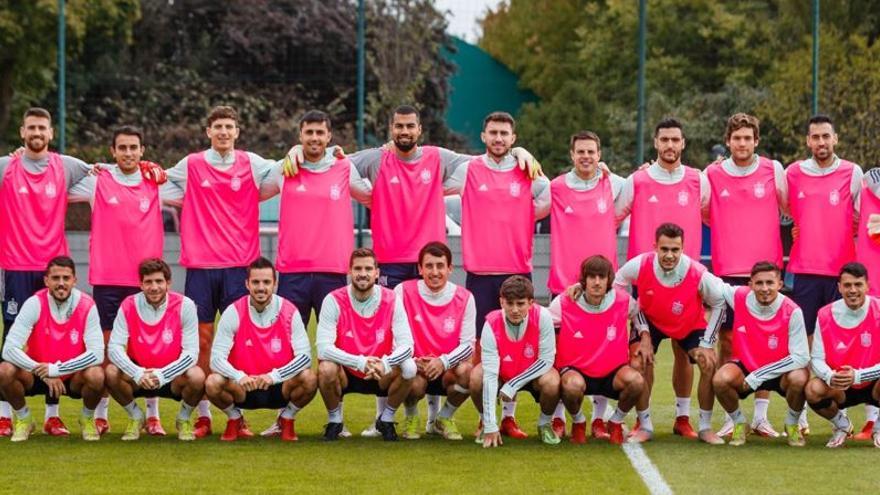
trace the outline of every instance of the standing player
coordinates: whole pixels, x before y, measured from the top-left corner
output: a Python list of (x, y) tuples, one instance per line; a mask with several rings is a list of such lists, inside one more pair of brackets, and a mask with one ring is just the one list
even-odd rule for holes
[[(610, 434), (598, 435), (594, 421), (593, 438), (610, 438), (611, 443), (620, 444), (624, 443), (623, 424), (626, 415), (643, 393), (645, 383), (640, 370), (653, 361), (653, 351), (648, 327), (639, 311), (637, 302), (625, 291), (613, 288), (614, 271), (612, 262), (601, 255), (594, 255), (581, 262), (579, 282), (583, 294), (575, 300), (564, 294), (553, 298), (549, 310), (558, 329), (555, 368), (560, 372), (562, 400), (573, 418), (571, 442), (586, 443), (586, 420), (580, 407), (585, 394), (609, 397), (618, 400), (618, 405), (609, 422)], [(629, 320), (638, 336), (635, 353), (638, 367), (630, 366), (630, 333), (626, 330)], [(646, 430), (652, 430), (651, 420), (646, 411), (637, 411), (640, 423)]]
[[(751, 269), (755, 263), (766, 259), (777, 266), (782, 266), (782, 247), (779, 218), (786, 192), (785, 172), (780, 162), (758, 155), (755, 151), (760, 141), (759, 119), (741, 112), (728, 118), (724, 139), (731, 157), (711, 164), (704, 170), (711, 187), (708, 216), (711, 229), (711, 252), (713, 273), (729, 284), (740, 287), (749, 283)], [(769, 390), (756, 390), (755, 409), (751, 429), (761, 436), (775, 437), (779, 436), (768, 420)], [(720, 333), (720, 362), (725, 363), (730, 358), (731, 335), (730, 331), (735, 317), (730, 305)], [(733, 431), (734, 424), (729, 418), (718, 435), (725, 436)], [(749, 236), (742, 235), (743, 218), (748, 220)]]
[[(844, 412), (847, 407), (863, 403), (877, 407), (880, 403), (880, 300), (868, 295), (869, 286), (867, 269), (861, 263), (853, 262), (845, 265), (841, 270), (839, 280), (839, 290), (843, 298), (821, 308), (818, 313), (811, 353), (811, 366), (815, 376), (809, 382), (806, 389), (806, 396), (811, 408), (823, 417), (830, 420), (833, 426), (833, 434), (826, 446), (832, 448), (840, 447), (852, 433), (852, 424)], [(880, 429), (875, 423), (872, 433), (874, 446), (880, 448)]]
[[(601, 159), (601, 143), (598, 135), (590, 131), (582, 131), (572, 136), (569, 143), (570, 155), (573, 165), (571, 170), (551, 181), (550, 242), (550, 272), (548, 280), (548, 288), (553, 296), (563, 293), (565, 289), (578, 281), (580, 268), (578, 262), (596, 254), (605, 256), (616, 269), (618, 261), (617, 252), (617, 223), (615, 217), (614, 202), (619, 195), (624, 179), (616, 175), (603, 174), (599, 167)], [(593, 403), (591, 425), (594, 436), (606, 437), (604, 415), (608, 399), (598, 395), (592, 397)], [(563, 436), (565, 431), (565, 421), (564, 406), (560, 404), (554, 414), (553, 425), (558, 435)], [(588, 230), (592, 235), (585, 239), (582, 234)]]
[(452, 415), (469, 396), (468, 385), (472, 366), (468, 359), (473, 355), (475, 335), (474, 321), (476, 312), (474, 299), (468, 290), (449, 281), (452, 270), (452, 253), (448, 246), (440, 242), (432, 242), (425, 245), (419, 253), (419, 268), (422, 280), (409, 280), (400, 284), (394, 289), (396, 297), (402, 299), (412, 333), (414, 344), (414, 356), (418, 371), (405, 402), (405, 416), (403, 437), (407, 439), (418, 439), (418, 403), (427, 393), (448, 397), (433, 425), (433, 431), (450, 440), (462, 440)]
[(553, 412), (559, 400), (559, 374), (553, 366), (556, 350), (556, 340), (552, 318), (547, 310), (534, 303), (534, 287), (528, 278), (515, 275), (505, 280), (500, 289), (500, 303), (503, 308), (491, 312), (487, 315), (481, 338), (481, 363), (476, 365), (471, 374), (469, 390), (474, 403), (482, 418), (476, 441), (486, 447), (502, 446), (501, 432), (497, 423), (496, 402), (499, 397), (503, 401), (512, 401), (520, 390), (528, 391), (539, 404), (541, 411), (538, 422), (538, 432), (542, 442), (549, 445), (558, 445), (561, 440), (552, 429), (551, 420)]
[(731, 360), (719, 368), (712, 381), (717, 398), (734, 423), (730, 445), (743, 445), (747, 439), (746, 418), (739, 407), (740, 400), (757, 391), (775, 391), (786, 398), (788, 405), (785, 428), (789, 445), (802, 447), (805, 443), (798, 422), (804, 408), (804, 388), (808, 380), (809, 346), (807, 340), (802, 311), (787, 297), (778, 293), (782, 286), (782, 271), (775, 263), (756, 262), (751, 271), (749, 286), (724, 286), (722, 291), (727, 304), (734, 308)]
[[(100, 439), (94, 420), (94, 412), (104, 388), (104, 372), (101, 366), (104, 354), (104, 343), (94, 302), (91, 297), (75, 288), (76, 278), (74, 261), (65, 255), (50, 259), (45, 271), (44, 282), (46, 287), (24, 301), (19, 313), (8, 334), (2, 351), (4, 362), (0, 366), (0, 391), (14, 409), (15, 419), (12, 442), (26, 441), (35, 426), (24, 396), (45, 395), (57, 399), (63, 394), (83, 399), (83, 409), (79, 420), (84, 441), (96, 441)], [(56, 436), (61, 436), (47, 424), (43, 432)]]
[[(866, 172), (860, 192), (859, 225), (857, 232), (856, 249), (857, 260), (867, 267), (869, 275), (876, 279), (880, 278), (880, 244), (877, 240), (877, 232), (871, 232), (871, 226), (876, 230), (876, 225), (880, 219), (880, 169), (874, 168)], [(876, 410), (873, 405), (865, 405), (867, 420), (861, 431), (853, 437), (857, 440), (869, 440), (874, 427), (877, 423)], [(876, 297), (880, 296), (880, 284), (869, 285), (869, 295)]]
[(272, 263), (260, 256), (247, 267), (246, 286), (249, 294), (233, 302), (221, 315), (212, 348), (211, 366), (214, 371), (207, 379), (205, 385), (207, 395), (213, 404), (227, 414), (228, 422), (221, 440), (232, 441), (253, 436), (240, 409), (284, 408), (277, 420), (281, 430), (281, 440), (297, 441), (294, 423), (296, 414), (313, 399), (317, 389), (317, 380), (311, 369), (310, 343), (297, 308), (287, 300), (275, 294), (276, 276)]
[[(260, 256), (259, 221), (259, 191), (275, 163), (264, 159), (253, 153), (235, 150), (235, 142), (240, 133), (238, 113), (229, 106), (219, 106), (212, 109), (207, 118), (206, 133), (212, 145), (208, 150), (188, 155), (167, 171), (168, 181), (162, 188), (163, 200), (170, 204), (182, 205), (181, 222), (181, 249), (180, 264), (187, 268), (184, 294), (195, 302), (198, 310), (200, 344), (199, 365), (206, 374), (210, 372), (208, 364), (216, 314), (223, 311), (234, 301), (246, 295), (245, 280), (247, 276), (247, 265)], [(195, 426), (196, 437), (202, 437), (211, 434), (210, 408), (207, 399), (199, 403), (199, 416)]]
[[(794, 274), (794, 279), (791, 297), (803, 311), (808, 338), (812, 338), (818, 310), (840, 297), (837, 287), (839, 271), (843, 265), (855, 259), (854, 226), (857, 222), (862, 175), (859, 165), (839, 158), (834, 152), (838, 139), (831, 118), (817, 114), (808, 121), (806, 143), (812, 155), (810, 158), (793, 163), (787, 168), (788, 204), (797, 234), (794, 238), (787, 271)], [(868, 409), (868, 421), (877, 421), (877, 409)]]
[[(164, 234), (157, 183), (142, 178), (141, 168), (155, 165), (141, 161), (145, 150), (142, 130), (129, 126), (121, 126), (114, 131), (110, 151), (116, 163), (115, 167), (106, 167), (98, 174), (88, 176), (70, 189), (71, 201), (80, 200), (89, 201), (92, 210), (89, 258), (89, 283), (93, 288), (93, 295), (107, 343), (120, 305), (125, 298), (141, 291), (138, 265), (141, 260), (162, 257)], [(147, 398), (148, 419), (146, 424), (150, 434), (165, 435), (159, 420), (158, 398)], [(107, 419), (109, 397), (103, 397), (96, 411), (96, 423), (101, 434), (110, 429)]]
[[(134, 399), (141, 396), (152, 398), (165, 397), (180, 401), (180, 409), (176, 421), (179, 440), (190, 441), (195, 439), (191, 417), (194, 409), (204, 394), (205, 375), (196, 364), (198, 357), (198, 324), (195, 304), (191, 299), (171, 290), (171, 269), (162, 259), (148, 257), (137, 266), (142, 291), (124, 299), (115, 318), (108, 346), (108, 355), (111, 362), (106, 368), (106, 385), (114, 399), (127, 411), (130, 421), (121, 440), (137, 440), (145, 424), (144, 414)], [(159, 418), (148, 418), (157, 422)]]
[[(700, 410), (698, 434), (694, 432), (689, 421), (690, 389), (682, 393), (673, 383), (676, 393), (676, 416), (673, 432), (687, 438), (697, 438), (709, 444), (721, 444), (725, 443), (711, 430), (711, 420), (714, 398), (712, 379), (716, 369), (716, 358), (714, 346), (720, 321), (724, 317), (725, 302), (720, 292), (721, 282), (696, 261), (683, 253), (685, 232), (677, 225), (666, 222), (656, 229), (654, 251), (639, 255), (627, 262), (616, 274), (615, 286), (628, 291), (633, 284), (637, 287), (639, 305), (647, 320), (655, 353), (661, 341), (668, 338), (676, 342), (688, 355), (691, 366), (696, 363), (700, 370), (698, 397)], [(647, 386), (637, 406), (639, 411), (648, 411), (650, 402), (650, 393), (654, 380), (653, 365), (647, 364), (645, 372)], [(636, 433), (640, 441), (649, 440), (654, 433), (641, 424)], [(707, 323), (703, 307), (704, 303), (712, 309)]]
[(375, 427), (386, 441), (398, 440), (393, 416), (408, 394), (418, 368), (412, 358), (413, 339), (402, 300), (392, 290), (376, 285), (379, 270), (374, 252), (367, 248), (358, 248), (351, 253), (349, 273), (351, 284), (330, 293), (323, 303), (318, 325), (316, 344), (319, 360), (319, 388), (329, 414), (323, 438), (328, 441), (338, 440), (343, 427), (340, 403), (346, 393), (370, 394), (382, 398), (383, 412), (375, 421)]

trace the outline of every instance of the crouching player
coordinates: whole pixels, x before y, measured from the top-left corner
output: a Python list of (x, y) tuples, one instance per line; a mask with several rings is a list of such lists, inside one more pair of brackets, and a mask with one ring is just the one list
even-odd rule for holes
[[(638, 309), (638, 303), (625, 291), (613, 288), (614, 272), (612, 263), (604, 256), (596, 255), (583, 260), (580, 269), (580, 288), (575, 299), (566, 294), (555, 297), (549, 308), (555, 326), (559, 327), (556, 343), (555, 367), (560, 373), (562, 400), (573, 419), (571, 442), (581, 444), (586, 442), (586, 418), (580, 408), (585, 395), (598, 395), (618, 400), (618, 405), (609, 422), (609, 442), (620, 445), (624, 442), (623, 421), (644, 390), (645, 382), (640, 371), (645, 363), (653, 361), (653, 350), (649, 330)], [(639, 337), (635, 349), (636, 368), (630, 366), (630, 333), (627, 325), (630, 320)], [(640, 424), (649, 424), (650, 419), (646, 417)]]
[(514, 275), (503, 281), (500, 290), (501, 309), (490, 312), (487, 316), (481, 336), (481, 363), (475, 366), (471, 374), (469, 388), (473, 402), (482, 416), (482, 429), (475, 440), (485, 447), (495, 447), (503, 444), (496, 416), (496, 402), (499, 397), (503, 401), (514, 400), (518, 391), (528, 391), (540, 405), (541, 412), (538, 423), (538, 431), (542, 442), (551, 445), (559, 444), (561, 440), (552, 429), (551, 418), (559, 399), (559, 374), (553, 366), (556, 349), (556, 340), (552, 318), (547, 310), (534, 303), (534, 289), (531, 281), (520, 275)]
[[(163, 397), (180, 401), (180, 409), (176, 421), (179, 440), (190, 441), (195, 439), (191, 415), (204, 393), (205, 374), (196, 366), (198, 357), (198, 321), (195, 302), (179, 293), (170, 291), (171, 271), (166, 262), (156, 257), (141, 262), (138, 268), (141, 292), (127, 297), (122, 302), (115, 318), (108, 346), (109, 363), (105, 371), (107, 388), (112, 396), (129, 414), (129, 423), (121, 439), (127, 441), (137, 440), (145, 426), (144, 414), (134, 399), (138, 397)], [(158, 423), (158, 418), (150, 417), (151, 422)], [(155, 423), (151, 431), (158, 430)]]
[[(12, 442), (26, 441), (35, 427), (24, 396), (45, 395), (56, 399), (63, 395), (83, 399), (83, 410), (79, 421), (84, 441), (98, 441), (100, 437), (94, 419), (94, 413), (104, 389), (104, 372), (101, 366), (104, 354), (104, 343), (97, 310), (92, 298), (75, 288), (76, 278), (74, 261), (66, 256), (59, 256), (49, 261), (44, 278), (46, 287), (25, 300), (7, 336), (2, 353), (4, 362), (0, 363), (0, 394), (12, 405), (15, 415)], [(44, 426), (46, 433), (52, 431), (52, 420), (61, 420), (51, 417)]]
[(449, 281), (452, 270), (452, 254), (448, 246), (440, 242), (432, 242), (425, 245), (419, 253), (419, 270), (422, 280), (408, 280), (395, 287), (396, 296), (402, 299), (412, 332), (414, 344), (414, 355), (418, 371), (405, 402), (405, 418), (403, 439), (418, 439), (418, 403), (426, 394), (447, 396), (446, 400), (435, 421), (426, 424), (426, 433), (436, 433), (448, 440), (462, 440), (452, 415), (469, 396), (468, 386), (472, 366), (468, 359), (473, 353), (475, 337), (475, 317), (476, 313), (474, 297), (468, 290)]
[(273, 264), (261, 256), (247, 267), (246, 286), (249, 294), (235, 301), (221, 315), (212, 347), (211, 362), (212, 373), (206, 380), (206, 394), (213, 405), (222, 410), (228, 417), (227, 426), (220, 440), (232, 441), (253, 436), (240, 409), (283, 409), (277, 420), (283, 441), (297, 441), (294, 423), (296, 414), (313, 399), (317, 389), (317, 378), (310, 368), (311, 360), (309, 340), (298, 310), (291, 302), (274, 294), (277, 282)]
[(713, 376), (713, 385), (716, 396), (734, 424), (730, 445), (738, 446), (745, 443), (749, 425), (739, 406), (740, 400), (759, 390), (774, 391), (785, 397), (788, 404), (788, 413), (785, 420), (785, 429), (789, 446), (803, 446), (805, 442), (797, 422), (805, 405), (804, 388), (808, 380), (809, 349), (802, 310), (790, 299), (778, 292), (782, 286), (781, 269), (771, 262), (757, 262), (752, 269), (748, 286), (735, 287), (725, 284), (722, 293), (729, 306), (734, 309), (731, 361), (723, 365)]
[[(832, 448), (840, 447), (852, 433), (852, 425), (845, 412), (846, 408), (863, 403), (877, 407), (880, 400), (880, 299), (868, 295), (868, 270), (860, 263), (854, 262), (844, 265), (839, 276), (838, 288), (843, 298), (821, 308), (818, 313), (812, 345), (811, 366), (816, 376), (809, 381), (806, 390), (806, 398), (813, 410), (833, 423), (833, 434), (826, 446)], [(872, 434), (874, 446), (880, 448), (880, 428), (875, 424)]]

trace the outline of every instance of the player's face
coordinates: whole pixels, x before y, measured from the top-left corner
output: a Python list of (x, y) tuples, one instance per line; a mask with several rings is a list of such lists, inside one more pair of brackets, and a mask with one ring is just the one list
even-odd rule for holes
[(207, 135), (211, 142), (211, 146), (216, 152), (224, 153), (231, 151), (234, 147), (235, 141), (239, 135), (239, 129), (235, 120), (230, 118), (222, 118), (214, 120), (206, 130)]
[(256, 305), (264, 305), (268, 303), (272, 296), (275, 290), (275, 273), (273, 268), (250, 269), (246, 283), (246, 285), (253, 303)]
[(304, 154), (307, 160), (311, 162), (316, 162), (322, 158), (329, 143), (332, 137), (331, 133), (324, 121), (319, 122), (314, 122), (304, 123), (301, 129), (299, 138), (302, 145)]
[(683, 249), (683, 241), (682, 237), (677, 237), (671, 238), (664, 235), (661, 235), (655, 246), (658, 260), (662, 269), (669, 271), (673, 269), (678, 265)]
[(152, 305), (158, 305), (164, 301), (170, 286), (170, 280), (166, 279), (162, 271), (148, 274), (141, 279), (141, 290), (143, 291), (146, 301)]
[(500, 303), (506, 319), (512, 324), (517, 325), (523, 322), (534, 300), (526, 298), (508, 300), (501, 296)]
[(20, 128), (20, 136), (27, 149), (35, 153), (40, 153), (46, 150), (54, 135), (50, 120), (44, 117), (36, 116), (27, 116)]
[(859, 308), (864, 304), (868, 288), (868, 283), (865, 277), (855, 277), (847, 272), (841, 275), (838, 284), (838, 289), (848, 307), (854, 310)]
[(53, 298), (57, 301), (66, 301), (69, 297), (73, 288), (76, 283), (76, 278), (73, 271), (68, 267), (52, 266), (44, 277), (44, 283), (49, 290)]
[(807, 146), (814, 157), (823, 161), (829, 159), (834, 153), (834, 149), (838, 139), (832, 125), (828, 123), (818, 123), (809, 125), (809, 130), (807, 138)]
[(751, 127), (743, 127), (732, 132), (726, 144), (731, 153), (731, 157), (736, 161), (743, 162), (750, 160), (753, 156), (759, 140), (755, 138), (754, 131)]
[(593, 298), (600, 298), (605, 296), (608, 290), (608, 277), (603, 275), (587, 275), (586, 280), (586, 291), (587, 295)]
[(658, 160), (671, 165), (679, 163), (683, 149), (685, 148), (685, 141), (680, 128), (665, 128), (658, 131), (657, 135), (654, 139), (654, 146), (658, 153)]
[(138, 136), (121, 134), (116, 137), (113, 147), (111, 147), (111, 153), (117, 164), (122, 172), (128, 174), (132, 173), (137, 170), (138, 164), (142, 159), (145, 148), (142, 145)]
[(407, 152), (413, 149), (417, 144), (422, 131), (417, 114), (394, 114), (390, 126), (391, 137), (397, 148), (402, 151)]
[(487, 153), (491, 156), (499, 159), (508, 154), (516, 140), (516, 136), (510, 123), (506, 122), (498, 122), (492, 121), (487, 124), (485, 129), (481, 134), (481, 138), (487, 148)]
[(436, 256), (429, 254), (425, 254), (419, 267), (419, 272), (428, 288), (435, 292), (442, 290), (445, 286), (452, 271), (452, 266), (448, 264), (445, 256)]
[(350, 268), (349, 274), (351, 282), (355, 289), (361, 292), (369, 291), (374, 286), (379, 275), (379, 270), (376, 264), (376, 260), (371, 257), (365, 257), (361, 258), (355, 258)]
[(583, 178), (592, 178), (597, 170), (598, 164), (601, 159), (601, 152), (598, 145), (595, 141), (586, 139), (579, 139), (574, 144), (574, 149), (569, 153), (573, 164), (578, 175)]
[(759, 272), (752, 276), (749, 284), (756, 297), (757, 302), (762, 305), (768, 305), (775, 301), (778, 293), (782, 286), (782, 281), (778, 273), (774, 271), (767, 271), (763, 272)]

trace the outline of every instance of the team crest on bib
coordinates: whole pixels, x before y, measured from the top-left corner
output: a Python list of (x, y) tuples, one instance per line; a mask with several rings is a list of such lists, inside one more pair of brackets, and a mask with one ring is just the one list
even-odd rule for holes
[(831, 191), (829, 194), (829, 202), (830, 204), (835, 206), (839, 204), (840, 200), (840, 195), (838, 191)]
[(281, 340), (276, 337), (270, 340), (270, 348), (271, 352), (275, 353), (279, 353), (281, 351), (282, 343), (281, 345)]
[(515, 197), (519, 197), (521, 193), (521, 185), (518, 183), (514, 182), (509, 185), (509, 192), (511, 196)]
[(767, 344), (769, 349), (773, 350), (777, 349), (778, 345), (778, 340), (777, 336), (773, 335), (772, 335), (768, 337), (768, 342)]
[(677, 196), (677, 201), (680, 206), (687, 206), (689, 202), (689, 195), (687, 191), (680, 191)]
[(329, 195), (330, 195), (330, 199), (336, 201), (340, 199), (341, 193), (340, 188), (338, 185), (334, 184), (335, 185), (331, 185)]
[(385, 330), (383, 329), (380, 329), (376, 330), (376, 342), (379, 343), (383, 343), (385, 340)]
[(239, 191), (241, 188), (241, 179), (238, 177), (233, 177), (230, 182), (230, 186), (233, 191)]
[(71, 344), (76, 345), (79, 341), (79, 332), (75, 330), (72, 330), (69, 336), (70, 342)]
[(606, 213), (608, 206), (607, 201), (603, 198), (598, 200), (597, 201), (596, 205), (599, 213)]
[(163, 331), (162, 334), (162, 339), (163, 343), (168, 344), (170, 344), (173, 340), (173, 333), (171, 329), (166, 327)]
[(524, 348), (523, 353), (524, 357), (531, 359), (535, 356), (535, 351), (534, 347), (530, 344), (526, 344)]
[(427, 184), (431, 182), (432, 176), (431, 172), (427, 169), (423, 169), (420, 173), (420, 179), (423, 184)]
[(148, 211), (149, 207), (149, 201), (146, 197), (142, 197), (139, 201), (139, 208), (142, 213), (146, 213)]
[(674, 315), (680, 315), (683, 313), (684, 307), (683, 303), (679, 301), (674, 301), (672, 305), (671, 310)]
[(57, 194), (57, 191), (55, 185), (51, 183), (49, 183), (45, 188), (45, 192), (46, 196), (50, 198), (54, 198)]
[(872, 344), (872, 337), (870, 333), (866, 331), (861, 334), (860, 338), (861, 344), (864, 347), (870, 347)]
[(452, 333), (455, 329), (455, 318), (451, 316), (448, 316), (444, 321), (443, 325), (443, 329), (447, 334)]
[(756, 183), (753, 187), (753, 192), (755, 197), (759, 199), (765, 197), (766, 193), (765, 187), (763, 183)]
[(611, 325), (607, 327), (606, 332), (606, 338), (608, 341), (612, 341), (616, 338), (617, 334), (617, 330), (615, 326)]

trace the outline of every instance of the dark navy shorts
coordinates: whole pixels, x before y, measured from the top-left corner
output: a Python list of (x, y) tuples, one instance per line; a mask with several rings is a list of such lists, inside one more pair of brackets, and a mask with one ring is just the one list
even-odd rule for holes
[[(476, 310), (476, 325), (477, 339), (479, 340), (485, 321), (486, 316), (492, 311), (500, 308), (499, 296), (501, 286), (505, 280), (516, 274), (507, 274), (483, 275), (467, 272), (465, 288), (474, 295)], [(531, 273), (522, 273), (521, 275), (531, 280)]]
[(222, 312), (231, 304), (238, 299), (248, 294), (245, 284), (247, 273), (246, 267), (215, 268), (213, 269), (191, 268), (186, 270), (186, 276), (184, 294), (195, 302), (200, 323), (214, 323), (217, 311)]
[(842, 409), (849, 408), (849, 407), (860, 404), (865, 404), (877, 407), (880, 407), (880, 401), (873, 397), (873, 389), (875, 388), (877, 381), (873, 381), (866, 387), (857, 389), (853, 388), (850, 388), (844, 391), (845, 399), (843, 403), (838, 406)]
[(421, 278), (418, 271), (418, 263), (379, 263), (379, 278), (378, 283), (383, 286), (389, 289), (393, 289), (401, 283), (408, 280)]
[[(681, 348), (686, 352), (699, 347), (700, 341), (705, 332), (705, 329), (695, 329), (681, 339), (671, 339), (678, 343)], [(650, 332), (652, 344), (655, 353), (657, 353), (660, 343), (665, 339), (669, 339), (671, 338), (656, 327), (648, 319), (648, 324)], [(696, 362), (689, 354), (688, 359), (691, 364), (696, 364)]]
[(299, 311), (305, 325), (308, 326), (312, 309), (318, 320), (324, 298), (331, 292), (347, 284), (347, 278), (345, 274), (310, 272), (308, 273), (283, 273), (279, 274), (277, 294), (293, 303)]
[(45, 271), (4, 271), (3, 275), (4, 279), (5, 293), (2, 306), (4, 326), (4, 336), (8, 332), (20, 309), (23, 303), (38, 291), (45, 287), (44, 282)]
[[(58, 404), (58, 398), (52, 397), (49, 396), (49, 389), (46, 383), (41, 379), (35, 375), (32, 387), (25, 392), (25, 396), (31, 397), (32, 396), (37, 396), (44, 395), (47, 400), (47, 404)], [(81, 395), (74, 393), (71, 389), (71, 378), (69, 377), (62, 380), (66, 391), (64, 395), (76, 399), (81, 399)]]
[[(771, 380), (765, 381), (759, 386), (757, 390), (773, 391), (784, 397), (786, 394), (781, 385), (782, 375)], [(748, 376), (751, 372), (745, 366), (741, 361), (733, 360), (729, 362), (736, 365), (740, 368), (744, 376)], [(750, 390), (746, 392), (738, 392), (739, 398), (744, 399), (756, 391)]]
[(179, 401), (182, 399), (182, 395), (173, 393), (170, 382), (157, 389), (151, 389), (135, 388), (133, 395), (136, 398), (140, 397), (151, 398), (157, 397), (171, 399)]
[(426, 394), (429, 395), (443, 396), (447, 396), (447, 390), (443, 383), (443, 376), (445, 375), (445, 371), (437, 378), (433, 380), (427, 382)]
[(102, 330), (111, 330), (121, 303), (127, 297), (141, 291), (140, 287), (101, 285), (95, 285), (93, 288), (93, 298), (99, 315), (100, 323)]
[(378, 381), (373, 379), (369, 380), (353, 375), (347, 368), (343, 367), (347, 379), (347, 383), (346, 387), (342, 389), (342, 395), (353, 394), (374, 395), (378, 397), (387, 397), (388, 393), (387, 389), (382, 391)]
[(272, 384), (267, 390), (256, 390), (246, 393), (244, 402), (236, 402), (235, 405), (242, 409), (278, 409), (288, 406), (289, 398), (284, 396), (282, 390), (283, 383)]
[(578, 369), (574, 367), (566, 367), (560, 370), (560, 376), (568, 372), (574, 372), (580, 374), (586, 383), (586, 387), (584, 395), (597, 395), (606, 397), (615, 400), (619, 400), (620, 392), (615, 390), (613, 386), (614, 379), (617, 373), (624, 365), (621, 365), (606, 375), (601, 377), (591, 377), (584, 374)]
[(790, 298), (802, 309), (807, 335), (813, 335), (818, 312), (822, 307), (836, 300), (841, 298), (838, 288), (838, 278), (834, 276), (803, 274), (794, 274), (794, 282)]

